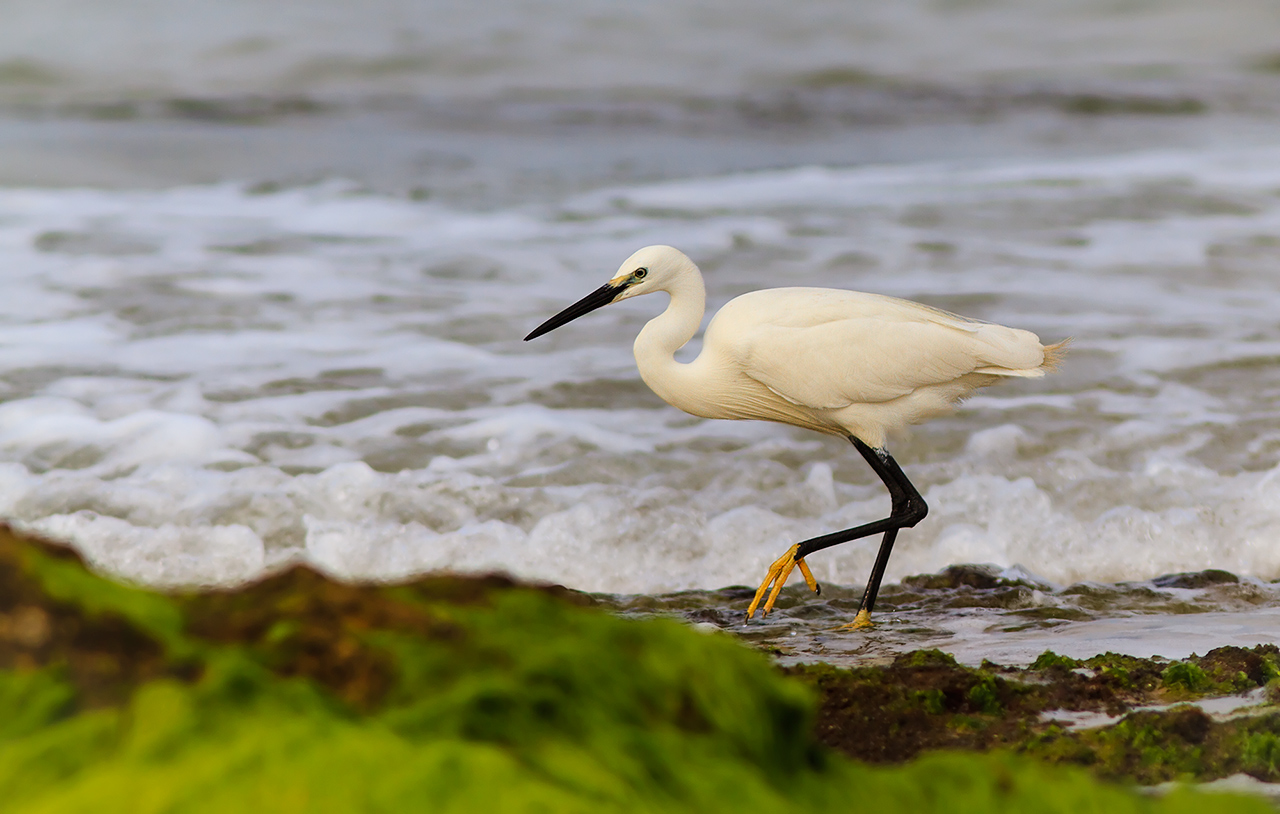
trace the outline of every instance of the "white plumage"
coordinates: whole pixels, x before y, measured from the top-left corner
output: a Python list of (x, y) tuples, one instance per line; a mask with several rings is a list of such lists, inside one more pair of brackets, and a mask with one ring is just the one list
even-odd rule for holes
[(781, 288), (756, 291), (734, 298), (715, 315), (707, 329), (700, 355), (687, 365), (675, 362), (673, 353), (694, 337), (705, 310), (705, 289), (700, 271), (688, 257), (672, 247), (651, 246), (634, 253), (610, 283), (624, 282), (637, 268), (649, 269), (644, 279), (626, 287), (617, 300), (664, 290), (672, 295), (668, 309), (643, 328), (633, 348), (642, 379), (665, 401), (691, 414), (712, 418), (773, 420), (838, 435), (856, 437), (875, 449), (884, 447), (889, 432), (945, 412), (975, 389), (998, 382), (1003, 377), (1039, 377), (1056, 362), (1058, 346), (1044, 347), (1031, 332), (968, 319), (920, 304), (881, 295), (823, 288)]
[(851, 438), (884, 481), (895, 503), (890, 519), (798, 544), (775, 564), (747, 614), (749, 618), (770, 583), (777, 583), (764, 611), (768, 612), (792, 566), (798, 565), (816, 591), (802, 558), (816, 549), (885, 531), (885, 541), (858, 618), (866, 624), (897, 528), (912, 526), (926, 515), (927, 506), (883, 448), (890, 432), (946, 412), (976, 389), (1010, 377), (1040, 377), (1057, 365), (1067, 342), (1044, 346), (1032, 332), (966, 318), (914, 302), (880, 295), (825, 288), (778, 288), (751, 292), (731, 300), (714, 317), (706, 331), (701, 352), (691, 363), (677, 363), (673, 354), (693, 338), (705, 312), (705, 288), (700, 270), (686, 255), (669, 246), (649, 246), (631, 255), (607, 284), (538, 327), (525, 339), (531, 339), (611, 302), (660, 291), (671, 294), (668, 309), (645, 325), (634, 343), (634, 353), (642, 380), (666, 402), (693, 415), (710, 418), (770, 420)]

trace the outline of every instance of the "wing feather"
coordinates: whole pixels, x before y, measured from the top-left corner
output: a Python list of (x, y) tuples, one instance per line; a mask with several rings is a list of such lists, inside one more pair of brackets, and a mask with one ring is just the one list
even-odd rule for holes
[(900, 398), (922, 387), (949, 382), (975, 372), (997, 375), (1038, 375), (1045, 354), (1035, 334), (966, 318), (916, 303), (883, 296), (836, 290), (794, 288), (765, 290), (738, 297), (725, 306), (707, 329), (707, 342), (727, 349), (743, 372), (788, 401), (818, 409), (839, 409), (855, 403), (878, 403)]

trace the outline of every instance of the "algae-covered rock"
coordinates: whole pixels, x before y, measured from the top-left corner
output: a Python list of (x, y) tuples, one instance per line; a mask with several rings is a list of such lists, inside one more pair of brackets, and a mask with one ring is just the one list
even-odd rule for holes
[[(0, 798), (5, 812), (173, 812), (724, 811), (771, 810), (913, 812), (950, 811), (1180, 811), (1195, 802), (1182, 792), (1157, 801), (1094, 781), (1079, 770), (1053, 768), (1011, 755), (937, 755), (890, 770), (849, 762), (813, 739), (814, 694), (729, 636), (701, 634), (670, 620), (624, 621), (568, 591), (518, 585), (501, 578), (432, 577), (401, 585), (348, 586), (299, 567), (237, 591), (168, 596), (124, 586), (91, 574), (71, 551), (0, 530)], [(1006, 681), (985, 675), (926, 701), (941, 709), (956, 705), (980, 716), (1018, 701)], [(1257, 801), (1214, 798), (1221, 811), (1266, 811)], [(913, 671), (954, 669), (941, 655), (922, 657)], [(1258, 760), (1270, 760), (1278, 751), (1260, 739), (1254, 748)]]
[[(1274, 705), (1260, 705), (1263, 696), (1275, 703), (1280, 650), (1270, 644), (1248, 649), (1223, 646), (1201, 657), (1172, 662), (1108, 653), (1078, 662), (1046, 651), (1026, 671), (990, 664), (973, 670), (934, 650), (901, 654), (890, 664), (846, 670), (820, 664), (791, 667), (785, 671), (816, 688), (820, 697), (816, 734), (820, 741), (852, 758), (875, 763), (900, 763), (937, 749), (1017, 752), (1047, 763), (1079, 765), (1104, 779), (1156, 784), (1174, 780), (1211, 781), (1242, 773), (1272, 784), (1280, 781), (1280, 713)], [(1188, 701), (1237, 696), (1251, 689), (1255, 694), (1229, 703), (1244, 709), (1232, 715), (1212, 716)], [(1090, 725), (1075, 729), (1070, 718), (1083, 712)]]

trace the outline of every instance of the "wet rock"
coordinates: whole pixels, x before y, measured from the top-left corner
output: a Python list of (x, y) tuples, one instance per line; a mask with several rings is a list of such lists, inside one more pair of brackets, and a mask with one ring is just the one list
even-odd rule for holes
[(904, 578), (902, 584), (920, 590), (939, 590), (966, 587), (987, 590), (1011, 584), (1000, 577), (1001, 569), (988, 565), (952, 565), (937, 573), (911, 576)]
[(1163, 662), (1152, 659), (1145, 659), (1112, 652), (1108, 652), (1082, 661), (1084, 666), (1093, 670), (1097, 678), (1118, 690), (1139, 699), (1144, 698), (1161, 686), (1166, 667)]
[(1170, 718), (1167, 724), (1170, 733), (1188, 743), (1197, 745), (1204, 742), (1212, 727), (1213, 721), (1208, 715), (1198, 708), (1188, 706), (1177, 710), (1171, 713)]
[(1220, 685), (1224, 684), (1241, 689), (1264, 685), (1273, 679), (1280, 677), (1280, 648), (1273, 644), (1267, 644), (1248, 649), (1231, 646), (1217, 648), (1198, 658), (1192, 659), (1207, 675), (1212, 682)]
[(1161, 576), (1152, 580), (1152, 584), (1161, 588), (1199, 589), (1215, 585), (1240, 583), (1240, 578), (1229, 572), (1216, 569), (1208, 569), (1203, 571), (1180, 573)]
[[(1211, 780), (1243, 772), (1269, 782), (1280, 780), (1280, 713), (1263, 706), (1256, 715), (1216, 720), (1197, 706), (1177, 702), (1234, 693), (1270, 683), (1280, 654), (1273, 645), (1250, 648), (1220, 648), (1203, 657), (1173, 662), (1108, 653), (1081, 661), (1045, 652), (1026, 670), (990, 665), (974, 670), (935, 650), (901, 654), (890, 665), (846, 670), (811, 664), (788, 670), (817, 688), (822, 699), (815, 731), (822, 742), (858, 759), (874, 762), (901, 762), (933, 749), (993, 750), (1010, 749), (1050, 763), (1081, 765), (1103, 778), (1158, 784), (1175, 778)], [(1082, 711), (1117, 718), (1113, 723), (1076, 731), (1063, 721)], [(1130, 709), (1172, 704), (1164, 709)]]
[(944, 748), (987, 748), (1015, 739), (1023, 724), (1015, 720), (1007, 727), (995, 715), (1007, 708), (1019, 706), (1021, 690), (1000, 677), (958, 666), (952, 657), (935, 650), (906, 654), (887, 667), (844, 671), (824, 665), (803, 665), (785, 670), (818, 688), (821, 697), (816, 734), (821, 742), (859, 760), (875, 763), (898, 763), (912, 759), (925, 750)]

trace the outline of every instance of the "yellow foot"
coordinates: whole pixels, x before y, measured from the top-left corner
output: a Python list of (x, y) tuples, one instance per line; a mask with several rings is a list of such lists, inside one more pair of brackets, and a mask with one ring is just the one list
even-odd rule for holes
[(867, 610), (863, 609), (856, 614), (855, 619), (851, 622), (834, 628), (834, 631), (853, 631), (873, 628), (874, 624), (871, 619), (870, 613)]
[(771, 611), (781, 590), (794, 568), (798, 566), (809, 588), (816, 594), (821, 594), (821, 589), (804, 560), (794, 558), (800, 544), (792, 546), (785, 554), (771, 565), (764, 580), (757, 591), (747, 611), (746, 620), (750, 620), (768, 592), (768, 596), (762, 611), (762, 618)]

